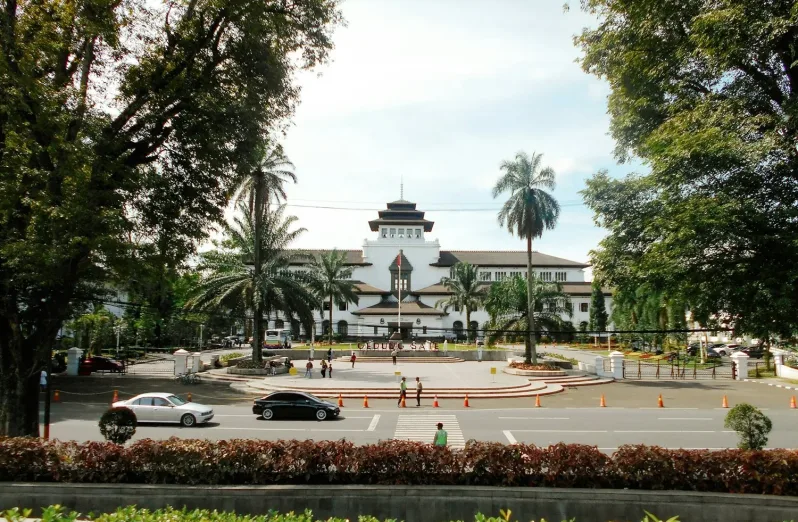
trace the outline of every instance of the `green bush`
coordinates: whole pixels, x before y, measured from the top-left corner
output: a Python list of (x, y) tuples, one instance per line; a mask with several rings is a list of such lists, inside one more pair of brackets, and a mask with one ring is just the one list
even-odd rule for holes
[[(93, 518), (93, 522), (161, 522), (165, 520), (172, 522), (315, 522), (349, 522), (348, 519), (334, 517), (321, 521), (314, 518), (310, 509), (298, 514), (293, 512), (282, 514), (272, 511), (264, 515), (239, 515), (234, 513), (203, 510), (179, 510), (169, 507), (153, 511), (130, 506), (118, 509), (112, 513), (98, 515)], [(48, 507), (43, 509), (42, 520), (49, 522), (74, 522), (80, 515), (74, 511), (68, 512), (62, 507), (57, 505)], [(1, 514), (10, 522), (22, 522), (33, 513), (31, 509), (22, 510), (15, 508)], [(513, 521), (511, 510), (502, 510), (500, 517), (487, 517), (479, 513), (474, 516), (475, 522), (509, 522)], [(677, 517), (662, 521), (646, 511), (646, 516), (642, 522), (680, 522)], [(360, 515), (357, 522), (381, 522), (376, 517)], [(385, 522), (397, 522), (393, 519), (386, 519)], [(540, 522), (546, 522), (542, 518)], [(570, 522), (576, 522), (572, 518)]]
[(110, 409), (103, 414), (99, 422), (100, 431), (105, 439), (116, 444), (123, 444), (133, 437), (136, 431), (137, 420), (135, 415), (130, 409), (123, 407), (116, 407)]
[(103, 483), (258, 485), (286, 484), (481, 485), (490, 486), (640, 489), (743, 493), (798, 496), (798, 451), (781, 449), (768, 451), (737, 450), (673, 450), (649, 446), (622, 446), (611, 456), (593, 446), (563, 443), (547, 447), (469, 441), (464, 449), (437, 448), (425, 443), (389, 440), (374, 444), (356, 445), (349, 441), (192, 440), (188, 439), (140, 440), (126, 446), (110, 443), (77, 443), (25, 438), (0, 438), (0, 481)]
[(735, 430), (738, 434), (740, 440), (738, 447), (745, 450), (760, 450), (764, 448), (767, 443), (768, 435), (772, 428), (772, 423), (769, 418), (762, 413), (759, 409), (749, 404), (742, 403), (733, 407), (728, 413), (725, 420), (725, 427)]
[(233, 353), (224, 354), (219, 358), (220, 362), (225, 363), (231, 360), (231, 359), (235, 359), (240, 358), (244, 356), (244, 354), (237, 352)]

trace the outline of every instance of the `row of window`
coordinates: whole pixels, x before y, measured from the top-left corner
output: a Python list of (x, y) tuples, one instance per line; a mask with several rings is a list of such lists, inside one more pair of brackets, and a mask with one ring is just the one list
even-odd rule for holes
[[(340, 311), (347, 311), (348, 309), (348, 303), (346, 302), (339, 302), (341, 303), (337, 303), (337, 310)], [(329, 311), (330, 309), (330, 303), (328, 300), (323, 302), (322, 307), (324, 311)]]
[[(337, 308), (338, 311), (348, 311), (348, 303), (344, 302), (342, 303), (338, 303)], [(580, 312), (589, 312), (589, 303), (580, 303), (579, 308)], [(275, 328), (283, 328), (284, 324), (282, 320), (278, 319), (275, 324)], [(330, 311), (329, 301), (323, 302), (323, 311)], [(403, 274), (403, 280), (402, 291), (406, 290), (407, 286), (406, 285), (407, 281), (405, 279)], [(460, 310), (459, 306), (455, 306), (454, 309), (455, 312), (459, 312)], [(395, 289), (395, 284), (392, 288)], [(474, 311), (479, 311), (475, 309)]]
[[(497, 271), (493, 272), (484, 270), (480, 270), (479, 275), (480, 281), (486, 282), (497, 281), (501, 281), (509, 277), (520, 276), (527, 278), (527, 271)], [(549, 282), (553, 280), (557, 282), (565, 282), (567, 279), (567, 272), (560, 272), (543, 271), (538, 272), (538, 276), (542, 281)], [(453, 278), (453, 273), (449, 275)]]
[(420, 239), (422, 236), (422, 228), (391, 228), (383, 227), (381, 230), (381, 234), (383, 238), (413, 238)]

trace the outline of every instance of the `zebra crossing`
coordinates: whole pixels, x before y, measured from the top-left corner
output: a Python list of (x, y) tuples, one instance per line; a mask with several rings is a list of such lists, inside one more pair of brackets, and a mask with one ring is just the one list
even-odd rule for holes
[(438, 415), (416, 414), (414, 415), (399, 415), (394, 436), (394, 440), (405, 440), (432, 443), (437, 429), (437, 423), (443, 423), (444, 427), (448, 434), (448, 446), (452, 448), (461, 449), (465, 447), (465, 440), (456, 415)]

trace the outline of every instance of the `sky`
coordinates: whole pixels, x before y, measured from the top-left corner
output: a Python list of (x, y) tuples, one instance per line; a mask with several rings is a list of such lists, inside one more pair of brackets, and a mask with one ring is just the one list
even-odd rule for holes
[[(438, 239), (445, 250), (525, 250), (525, 243), (497, 225), (497, 211), (504, 199), (493, 199), (491, 189), (500, 175), (499, 164), (521, 151), (543, 153), (543, 164), (556, 170), (557, 187), (553, 194), (563, 206), (558, 226), (535, 241), (534, 250), (585, 263), (605, 232), (593, 224), (592, 213), (580, 203), (585, 180), (600, 169), (608, 169), (613, 176), (625, 175), (632, 167), (615, 163), (606, 110), (607, 83), (583, 72), (576, 61), (579, 54), (572, 37), (596, 22), (576, 8), (563, 12), (563, 0), (498, 0), (488, 3), (476, 0), (346, 0), (341, 6), (348, 25), (336, 30), (330, 63), (298, 76), (302, 99), (283, 144), (298, 176), (298, 184), (287, 187), (289, 210), (307, 230), (295, 246), (301, 248), (360, 249), (364, 239), (376, 239), (367, 224), (387, 202), (399, 199), (402, 180), (405, 199), (415, 202), (435, 224), (427, 239)], [(369, 210), (334, 210), (316, 206), (356, 208)], [(472, 209), (452, 212), (441, 209)]]

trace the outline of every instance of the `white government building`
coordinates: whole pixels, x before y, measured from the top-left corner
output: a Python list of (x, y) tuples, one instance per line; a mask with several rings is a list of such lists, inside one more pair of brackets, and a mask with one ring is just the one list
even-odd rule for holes
[[(480, 279), (487, 285), (517, 274), (526, 276), (526, 251), (488, 251), (442, 250), (437, 239), (428, 240), (427, 235), (432, 231), (434, 223), (424, 218), (426, 213), (417, 209), (415, 203), (401, 199), (389, 203), (369, 225), (376, 238), (364, 242), (361, 250), (346, 250), (347, 264), (353, 268), (353, 278), (359, 297), (359, 304), (333, 304), (333, 331), (344, 336), (374, 339), (386, 337), (401, 327), (402, 338), (440, 338), (447, 334), (464, 334), (466, 316), (462, 311), (450, 309), (445, 312), (434, 304), (449, 294), (441, 282), (442, 278), (450, 276), (451, 269), (457, 262), (467, 262), (477, 266)], [(589, 265), (533, 251), (532, 258), (534, 270), (542, 280), (560, 282), (572, 299), (573, 315), (569, 320), (578, 328), (581, 322), (589, 320), (591, 283), (585, 280), (584, 270)], [(478, 329), (490, 318), (484, 308), (471, 313), (471, 330)], [(329, 327), (329, 304), (325, 301), (324, 318), (315, 334), (326, 333)], [(296, 322), (292, 328), (294, 337), (308, 337), (307, 332), (299, 331)], [(611, 311), (611, 292), (604, 289), (607, 312)], [(284, 322), (280, 319), (270, 322), (271, 328), (284, 328)], [(400, 285), (401, 289), (401, 326), (398, 317)], [(401, 283), (397, 261), (401, 250)], [(311, 254), (317, 255), (324, 250), (311, 250)], [(296, 270), (304, 269), (299, 263)]]

